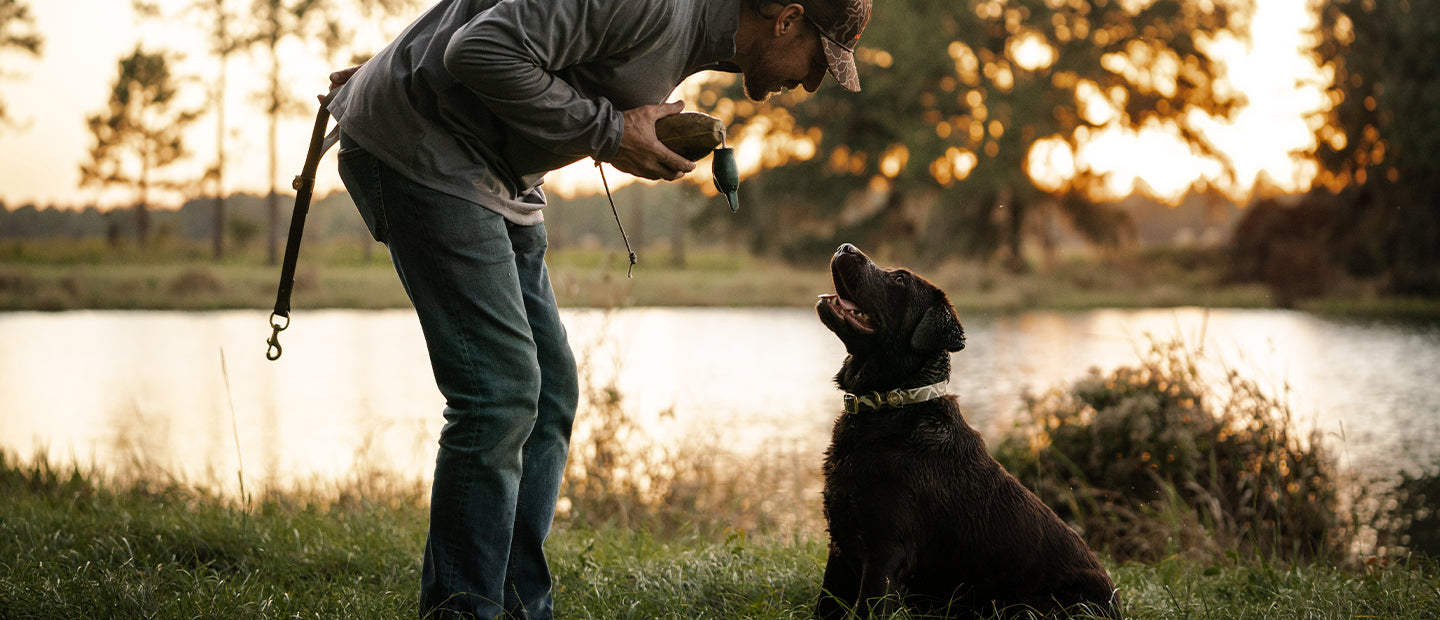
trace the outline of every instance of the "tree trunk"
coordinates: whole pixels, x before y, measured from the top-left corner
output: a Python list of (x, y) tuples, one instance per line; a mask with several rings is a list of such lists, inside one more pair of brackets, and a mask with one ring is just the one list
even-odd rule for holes
[(751, 251), (758, 256), (767, 256), (771, 254), (774, 244), (774, 216), (766, 207), (759, 198), (762, 194), (760, 186), (760, 175), (754, 175), (741, 184), (738, 194), (742, 208), (750, 209), (751, 237)]
[(682, 192), (673, 209), (674, 210), (670, 234), (671, 238), (671, 265), (678, 268), (684, 268), (687, 260), (686, 253), (686, 242), (690, 201), (686, 199), (689, 192)]
[(137, 242), (140, 249), (144, 250), (147, 244), (149, 231), (148, 194), (150, 168), (148, 156), (142, 156), (143, 161), (139, 183), (139, 199), (135, 208)]
[[(213, 256), (218, 263), (224, 257), (225, 212), (224, 181), (225, 151), (225, 123), (226, 57), (222, 54), (216, 90), (217, 128), (217, 147), (214, 186), (215, 196), (212, 223), (212, 234)], [(223, 12), (221, 20), (223, 30)]]
[(270, 189), (266, 200), (267, 222), (267, 264), (276, 265), (279, 261), (280, 218), (278, 186), (276, 180), (278, 173), (278, 125), (281, 111), (280, 96), (280, 63), (278, 55), (278, 43), (272, 40), (271, 49), (270, 93), (271, 97), (269, 115), (269, 171), (268, 180)]
[(1007, 188), (1001, 192), (1002, 207), (1006, 210), (1008, 229), (1007, 240), (1008, 254), (1006, 261), (1007, 268), (1014, 273), (1024, 273), (1027, 269), (1023, 254), (1023, 246), (1024, 224), (1026, 212), (1026, 205), (1016, 196), (1016, 192)]

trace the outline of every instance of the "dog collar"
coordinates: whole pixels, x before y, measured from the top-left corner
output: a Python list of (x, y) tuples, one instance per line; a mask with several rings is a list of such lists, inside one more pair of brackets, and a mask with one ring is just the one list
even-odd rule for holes
[(865, 411), (871, 411), (886, 408), (896, 408), (906, 405), (914, 404), (940, 398), (946, 395), (947, 380), (930, 385), (909, 389), (897, 389), (884, 392), (873, 391), (865, 394), (853, 394), (848, 392), (844, 394), (844, 411), (848, 414), (855, 414)]

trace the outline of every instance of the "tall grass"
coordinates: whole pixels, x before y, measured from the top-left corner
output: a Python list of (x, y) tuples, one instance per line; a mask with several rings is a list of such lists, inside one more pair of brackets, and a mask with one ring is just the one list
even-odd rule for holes
[[(559, 518), (564, 525), (589, 529), (614, 528), (645, 531), (660, 537), (695, 536), (712, 539), (737, 535), (782, 540), (801, 540), (819, 532), (818, 455), (800, 454), (771, 446), (728, 446), (701, 437), (668, 442), (657, 433), (650, 433), (638, 419), (616, 383), (618, 372), (605, 378), (599, 375), (601, 347), (593, 344), (579, 351), (582, 403), (562, 491)], [(662, 423), (674, 416), (661, 413)]]

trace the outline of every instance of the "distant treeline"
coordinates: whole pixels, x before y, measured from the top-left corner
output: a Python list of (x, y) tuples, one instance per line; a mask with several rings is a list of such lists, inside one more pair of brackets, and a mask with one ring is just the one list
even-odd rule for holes
[[(91, 206), (82, 209), (25, 205), (0, 209), (0, 239), (84, 239), (91, 238), (134, 239), (137, 219), (134, 208), (123, 207), (104, 210)], [(150, 209), (151, 230), (158, 239), (204, 242), (212, 238), (214, 205), (213, 197), (189, 200), (180, 209)], [(348, 193), (336, 192), (315, 200), (306, 219), (306, 234), (321, 238), (349, 236), (357, 238), (366, 233), (363, 222), (356, 213)], [(266, 218), (264, 196), (237, 194), (225, 198), (227, 240), (242, 245), (260, 242)], [(288, 227), (292, 203), (287, 199), (283, 201), (280, 226)]]
[[(723, 199), (700, 196), (693, 188), (631, 185), (615, 192), (616, 206), (632, 244), (643, 246), (684, 233), (688, 237), (716, 240), (731, 236), (720, 226), (707, 226), (717, 234), (697, 234), (690, 231), (691, 224), (704, 224), (706, 210), (726, 210)], [(108, 209), (26, 205), (17, 206), (0, 203), (0, 240), (57, 240), (106, 239), (129, 242), (136, 238), (136, 211), (132, 206)], [(565, 199), (552, 195), (547, 212), (547, 229), (551, 245), (598, 245), (604, 247), (622, 247), (623, 243), (609, 204), (603, 195)], [(341, 191), (317, 197), (310, 206), (305, 225), (305, 240), (363, 240), (369, 235), (348, 193)], [(198, 198), (187, 201), (178, 209), (148, 209), (151, 235), (157, 240), (208, 243), (213, 235), (215, 198)], [(226, 246), (242, 248), (263, 245), (267, 218), (265, 196), (237, 193), (225, 199)], [(293, 197), (282, 196), (277, 232), (283, 241), (294, 208)]]

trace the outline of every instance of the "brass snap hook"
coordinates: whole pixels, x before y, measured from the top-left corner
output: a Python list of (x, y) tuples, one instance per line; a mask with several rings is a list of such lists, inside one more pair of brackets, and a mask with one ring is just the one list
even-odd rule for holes
[[(290, 320), (288, 316), (282, 316), (273, 312), (270, 316), (270, 324), (272, 328), (272, 335), (267, 341), (268, 346), (266, 356), (268, 360), (273, 361), (278, 360), (283, 351), (278, 339), (279, 333), (288, 327)], [(284, 318), (283, 324), (277, 319)]]

